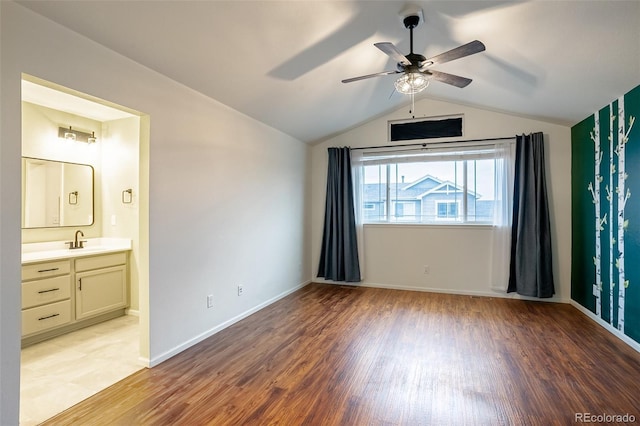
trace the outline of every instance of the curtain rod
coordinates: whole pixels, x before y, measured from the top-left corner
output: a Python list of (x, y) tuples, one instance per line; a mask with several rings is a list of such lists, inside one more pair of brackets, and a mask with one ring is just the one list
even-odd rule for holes
[(377, 149), (375, 148), (396, 148), (416, 146), (420, 146), (425, 147), (430, 144), (460, 143), (471, 142), (497, 141), (502, 140), (511, 140), (517, 137), (513, 136), (511, 137), (502, 137), (490, 138), (476, 139), (460, 140), (450, 141), (432, 142), (426, 143), (428, 142), (406, 144), (375, 146), (360, 147), (350, 148), (350, 150)]

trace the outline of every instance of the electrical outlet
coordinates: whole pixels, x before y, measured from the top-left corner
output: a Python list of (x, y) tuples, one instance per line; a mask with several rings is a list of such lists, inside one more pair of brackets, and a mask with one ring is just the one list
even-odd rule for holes
[(243, 293), (243, 287), (242, 285), (238, 285), (237, 288), (238, 296), (241, 296)]
[(424, 265), (424, 274), (430, 274), (430, 266), (428, 265)]
[(213, 295), (208, 295), (207, 298), (207, 308), (212, 308), (213, 306)]

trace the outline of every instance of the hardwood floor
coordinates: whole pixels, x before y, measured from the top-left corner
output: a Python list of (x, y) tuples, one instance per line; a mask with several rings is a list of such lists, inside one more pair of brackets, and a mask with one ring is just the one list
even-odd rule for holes
[(575, 423), (575, 413), (632, 415), (640, 422), (640, 355), (569, 305), (502, 299), (312, 284), (230, 327), (156, 367), (140, 371), (48, 421), (49, 425), (259, 425), (561, 425)]

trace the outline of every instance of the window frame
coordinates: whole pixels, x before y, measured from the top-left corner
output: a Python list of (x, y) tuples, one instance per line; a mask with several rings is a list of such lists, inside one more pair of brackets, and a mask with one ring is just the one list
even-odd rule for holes
[[(441, 146), (430, 148), (432, 157), (426, 158), (411, 153), (404, 155), (402, 153), (416, 150), (387, 151), (366, 153), (360, 161), (360, 165), (363, 169), (362, 180), (364, 186), (364, 168), (368, 166), (379, 166), (378, 179), (380, 187), (378, 191), (381, 198), (373, 202), (379, 203), (383, 211), (374, 219), (363, 216), (363, 225), (393, 225), (444, 226), (448, 225), (459, 226), (493, 226), (493, 220), (476, 221), (474, 216), (474, 220), (469, 220), (469, 213), (470, 204), (468, 200), (469, 193), (477, 193), (476, 185), (469, 189), (468, 175), (471, 174), (477, 180), (477, 165), (472, 165), (473, 169), (468, 173), (469, 163), (478, 160), (494, 160), (494, 179), (496, 175), (496, 147), (492, 144), (466, 146), (462, 144), (446, 143), (450, 146)], [(462, 195), (461, 200), (456, 200), (458, 211), (462, 213), (460, 218), (438, 218), (436, 210), (432, 219), (423, 219), (422, 214), (422, 206), (412, 220), (398, 220), (392, 205), (399, 199), (393, 193), (393, 188), (407, 183), (398, 182), (398, 165), (402, 163), (426, 163), (433, 162), (456, 162), (462, 165), (460, 186)], [(391, 183), (392, 166), (395, 166), (396, 179)], [(373, 201), (362, 199), (362, 206)], [(432, 201), (454, 202), (454, 200), (436, 200)], [(433, 143), (433, 145), (444, 145), (441, 143)]]
[[(426, 117), (405, 119), (389, 120), (387, 122), (387, 142), (420, 141), (429, 141), (433, 139), (437, 139), (457, 137), (464, 137), (465, 133), (465, 119), (464, 114), (449, 114), (451, 115), (432, 116)], [(392, 127), (396, 125), (419, 123), (426, 123), (430, 122), (437, 123), (448, 120), (460, 120), (460, 134), (443, 136), (423, 135), (425, 137), (406, 138), (394, 139), (392, 136)]]

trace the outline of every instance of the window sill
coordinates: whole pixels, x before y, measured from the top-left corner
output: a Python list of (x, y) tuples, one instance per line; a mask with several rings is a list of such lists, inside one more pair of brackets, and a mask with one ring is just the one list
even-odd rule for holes
[(376, 223), (366, 223), (363, 225), (365, 228), (370, 227), (374, 228), (379, 227), (413, 227), (430, 228), (434, 228), (445, 229), (443, 228), (460, 229), (464, 228), (473, 229), (490, 229), (494, 228), (494, 225), (485, 223), (481, 224), (473, 223), (451, 223), (451, 222), (439, 224), (440, 223), (407, 223), (385, 222), (378, 222)]

